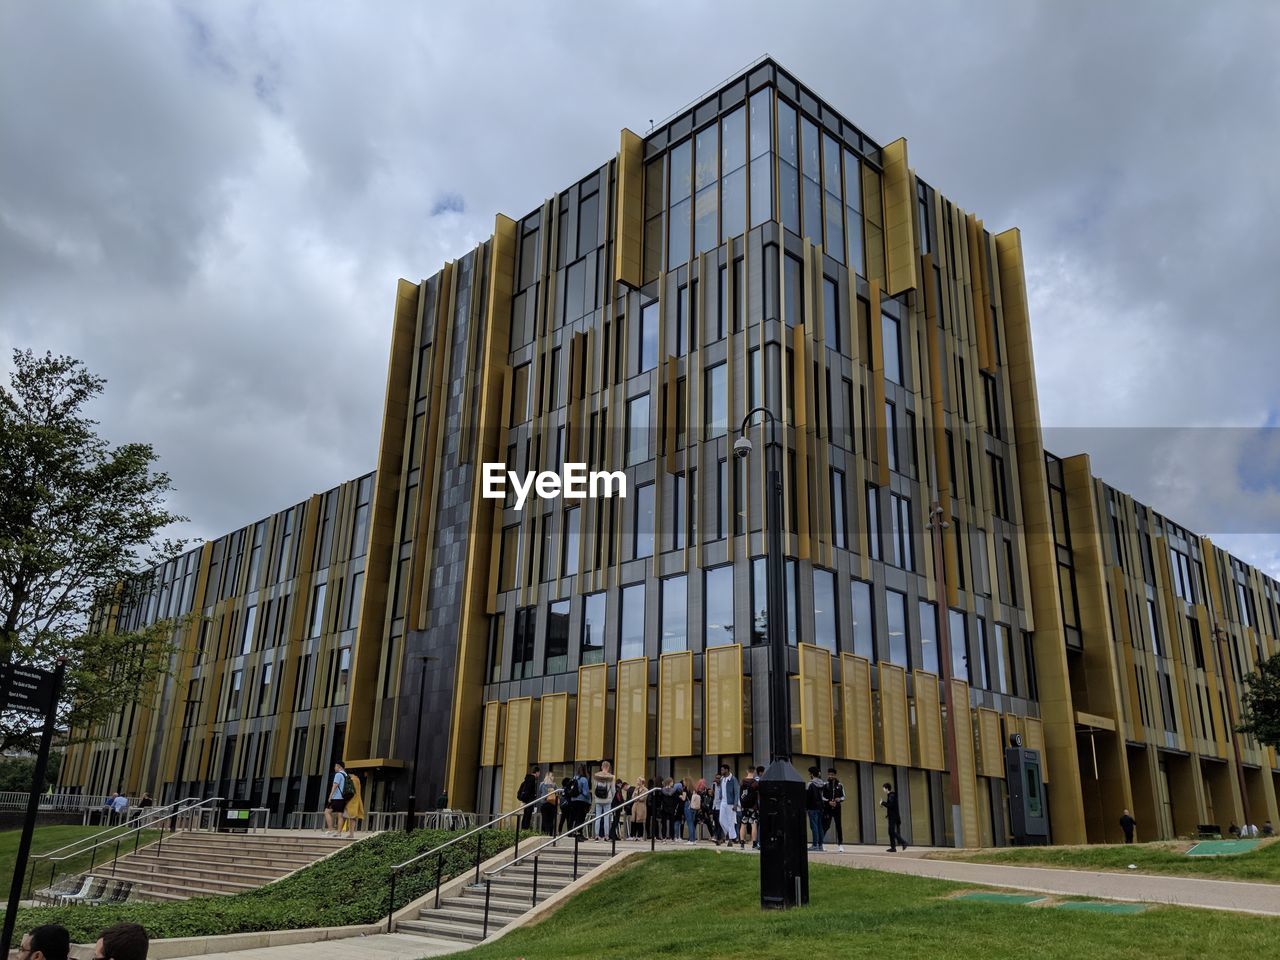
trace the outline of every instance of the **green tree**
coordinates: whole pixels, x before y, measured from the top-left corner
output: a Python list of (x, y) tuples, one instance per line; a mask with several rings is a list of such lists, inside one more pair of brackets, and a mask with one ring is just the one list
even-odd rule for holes
[[(157, 457), (149, 444), (134, 443), (112, 446), (97, 434), (98, 423), (85, 415), (85, 407), (104, 391), (105, 382), (72, 357), (15, 350), (9, 388), (0, 385), (0, 620), (0, 660), (51, 669), (59, 659), (66, 662), (66, 678), (57, 720), (64, 729), (84, 730), (107, 717), (166, 671), (176, 624), (168, 620), (137, 631), (117, 630), (118, 614), (147, 597), (153, 583), (138, 571), (175, 554), (183, 544), (160, 538), (164, 527), (185, 519), (167, 510), (164, 497), (171, 489), (169, 475), (152, 469)], [(34, 749), (41, 719), (7, 711), (0, 716), (0, 752)]]
[(1252, 734), (1260, 743), (1280, 749), (1280, 652), (1260, 662), (1257, 671), (1249, 673), (1244, 679), (1244, 690), (1241, 698), (1242, 722), (1237, 731)]
[[(27, 792), (31, 791), (35, 764), (35, 757), (0, 757), (0, 791), (8, 792), (12, 791)], [(56, 751), (51, 751), (45, 779), (38, 789), (43, 792), (57, 783), (63, 754)]]

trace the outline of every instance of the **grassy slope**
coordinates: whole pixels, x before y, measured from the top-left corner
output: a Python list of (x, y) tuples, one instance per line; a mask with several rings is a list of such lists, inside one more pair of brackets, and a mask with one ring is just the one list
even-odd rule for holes
[[(56, 825), (36, 828), (33, 833), (32, 857), (45, 852), (50, 852), (80, 839), (103, 832), (104, 828), (100, 826)], [(0, 882), (7, 896), (13, 874), (21, 830), (0, 831)], [(61, 874), (88, 868), (90, 857), (86, 855), (59, 865), (56, 873)], [(38, 875), (37, 884), (46, 880), (48, 867), (46, 866)], [(96, 860), (101, 863), (104, 854), (100, 850)], [(148, 835), (144, 835), (143, 842), (147, 842)], [(130, 837), (130, 850), (133, 841)]]
[(584, 891), (543, 922), (468, 953), (467, 960), (593, 958), (738, 958), (792, 960), (797, 957), (850, 958), (1024, 960), (1028, 956), (1066, 960), (1129, 957), (1187, 958), (1276, 955), (1280, 950), (1280, 922), (1267, 918), (1167, 907), (1153, 908), (1139, 916), (1117, 917), (1029, 907), (967, 903), (945, 898), (963, 886), (931, 879), (811, 864), (811, 903), (805, 910), (764, 914), (758, 906), (758, 858), (707, 851), (649, 855)]
[(1033, 847), (971, 853), (947, 853), (934, 856), (943, 859), (961, 859), (975, 862), (1016, 865), (1031, 865), (1088, 870), (1126, 871), (1129, 864), (1135, 864), (1139, 872), (1249, 881), (1280, 883), (1280, 840), (1272, 840), (1250, 852), (1227, 856), (1189, 857), (1184, 854), (1187, 844), (1161, 843), (1080, 847)]
[[(93, 942), (104, 927), (121, 919), (142, 924), (153, 938), (196, 936), (374, 922), (386, 916), (388, 904), (387, 868), (456, 836), (446, 831), (418, 831), (412, 834), (386, 833), (369, 838), (279, 882), (260, 889), (232, 896), (203, 898), (173, 903), (130, 903), (114, 906), (24, 909), (19, 913), (18, 930), (26, 930), (40, 923), (61, 922), (71, 933), (73, 942)], [(430, 857), (420, 870), (406, 871), (395, 888), (398, 907), (434, 888), (436, 860)], [(446, 879), (475, 865), (474, 838), (455, 845), (446, 852), (444, 872)], [(491, 857), (514, 840), (512, 833), (484, 831), (481, 859)]]

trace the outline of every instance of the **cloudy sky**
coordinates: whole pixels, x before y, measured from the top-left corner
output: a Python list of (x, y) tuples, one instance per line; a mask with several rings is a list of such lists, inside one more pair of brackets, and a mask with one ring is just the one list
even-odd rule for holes
[(1280, 382), (1274, 372), (1280, 352), (1280, 5), (1266, 2), (1040, 3), (912, 3), (910, 13), (882, 3), (604, 4), (220, 3), (4, 3), (0, 20), (0, 367), (14, 346), (74, 354), (111, 381), (96, 413), (111, 439), (152, 441), (175, 482), (187, 537), (212, 537), (373, 467), (396, 277), (423, 278), (488, 235), (497, 211), (518, 217), (616, 152), (620, 127), (642, 131), (767, 51), (882, 143), (906, 136), (917, 172), (994, 229), (1021, 226), (1028, 267), (1042, 414), (1056, 453), (1092, 452), (1095, 473), (1280, 574)]

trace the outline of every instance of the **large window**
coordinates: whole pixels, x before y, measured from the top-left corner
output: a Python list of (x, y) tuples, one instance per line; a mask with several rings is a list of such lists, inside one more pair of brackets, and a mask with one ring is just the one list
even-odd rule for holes
[(838, 613), (836, 601), (835, 572), (814, 567), (813, 574), (814, 608), (814, 643), (833, 652), (837, 652), (838, 620)]
[(746, 108), (739, 108), (723, 118), (721, 133), (722, 218), (721, 237), (722, 242), (745, 232), (747, 211), (747, 175)]
[(357, 496), (350, 556), (354, 558), (366, 555), (368, 547), (368, 530), (372, 483), (372, 476), (366, 476), (360, 480), (357, 486)]
[(631, 466), (649, 459), (650, 398), (645, 394), (628, 400), (627, 409), (627, 433), (628, 441), (626, 463)]
[(652, 557), (654, 550), (654, 482), (635, 486), (633, 525), (633, 558)]
[(673, 269), (689, 261), (692, 199), (692, 178), (691, 174), (692, 158), (692, 140), (687, 140), (670, 150), (669, 211), (667, 269)]
[(534, 652), (537, 608), (531, 606), (516, 610), (514, 625), (512, 679), (520, 679), (534, 675)]
[(868, 525), (868, 534), (869, 554), (872, 559), (878, 560), (881, 556), (881, 531), (879, 513), (879, 491), (876, 486), (868, 484), (866, 494)]
[(687, 621), (688, 614), (687, 591), (687, 576), (682, 574), (661, 580), (661, 626), (660, 653), (667, 653), (688, 650)]
[(705, 419), (706, 436), (708, 439), (723, 436), (727, 433), (727, 366), (723, 362), (707, 369), (705, 373), (705, 402), (706, 406)]
[(973, 683), (985, 689), (991, 689), (989, 672), (988, 643), (985, 618), (975, 615), (974, 653), (970, 663)]
[(564, 673), (568, 668), (568, 655), (570, 608), (570, 599), (564, 599), (551, 602), (548, 608), (544, 669), (545, 674)]
[(513, 427), (529, 420), (529, 386), (530, 364), (526, 363), (514, 368), (512, 372), (512, 400), (509, 425)]
[(948, 610), (949, 641), (952, 657), (952, 678), (966, 681), (970, 682), (969, 659), (967, 649), (967, 617), (963, 611), (952, 608)]
[(605, 637), (606, 596), (604, 592), (586, 595), (584, 599), (581, 635), (580, 660), (583, 666), (602, 662), (604, 657)]
[(828, 255), (841, 262), (845, 260), (844, 232), (841, 193), (841, 150), (837, 140), (825, 131), (822, 136), (823, 161), (824, 171), (823, 182), (824, 186), (825, 250)]
[(570, 576), (578, 573), (578, 561), (580, 549), (580, 508), (575, 507), (565, 509), (563, 514), (564, 530), (561, 576)]
[(907, 630), (906, 599), (905, 595), (895, 590), (887, 589), (886, 594), (886, 612), (887, 658), (890, 662), (909, 669), (909, 639)]
[(996, 623), (995, 628), (995, 644), (998, 691), (1019, 697), (1021, 686), (1018, 681), (1015, 656), (1013, 647), (1012, 632), (1007, 625)]
[(242, 642), (241, 654), (247, 654), (252, 650), (257, 616), (257, 607), (252, 605), (246, 609)]
[(823, 299), (824, 337), (828, 348), (844, 353), (844, 347), (840, 320), (838, 286), (831, 278), (823, 277)]
[(884, 374), (885, 378), (895, 383), (902, 384), (903, 380), (901, 361), (901, 347), (898, 320), (887, 314), (882, 314), (882, 339)]
[(734, 643), (733, 566), (729, 564), (704, 570), (704, 643), (707, 648)]
[(831, 491), (832, 505), (833, 543), (836, 548), (843, 549), (847, 547), (846, 518), (845, 473), (839, 470), (833, 470)]
[(754, 557), (752, 561), (751, 624), (751, 644), (761, 644), (768, 642), (768, 614), (767, 557)]
[(717, 196), (719, 149), (719, 133), (717, 125), (713, 124), (695, 133), (694, 255), (700, 254), (716, 247), (718, 243), (717, 216)]
[(771, 91), (764, 88), (750, 98), (749, 107), (750, 114), (749, 147), (751, 161), (750, 168), (751, 213), (750, 222), (753, 227), (772, 219), (772, 110), (773, 104)]
[(858, 274), (865, 277), (864, 250), (862, 231), (861, 164), (855, 154), (846, 149), (844, 153), (844, 195), (847, 237), (847, 265)]
[(658, 362), (658, 347), (659, 305), (656, 300), (645, 305), (640, 311), (639, 348), (640, 365), (638, 372), (642, 373), (656, 367)]
[(645, 651), (645, 584), (641, 582), (622, 587), (620, 594), (621, 606), (619, 620), (619, 659), (627, 659), (643, 656)]
[(854, 579), (850, 581), (851, 591), (851, 607), (852, 613), (851, 636), (854, 654), (870, 660), (875, 660), (875, 653), (873, 608), (870, 583), (860, 580)]
[(800, 125), (801, 129), (802, 193), (802, 234), (819, 246), (823, 241), (822, 193), (820, 183), (820, 141), (817, 124), (802, 115)]
[(323, 583), (317, 585), (313, 588), (309, 637), (313, 638), (321, 636), (322, 630), (327, 584)]
[(788, 254), (784, 256), (784, 275), (783, 279), (784, 295), (785, 322), (787, 326), (804, 325), (803, 264), (799, 259)]
[(779, 197), (781, 205), (780, 218), (784, 227), (798, 235), (800, 231), (799, 164), (799, 153), (797, 119), (795, 108), (779, 101), (777, 116), (778, 121)]
[(937, 607), (934, 603), (921, 600), (919, 604), (920, 632), (921, 646), (921, 669), (939, 676), (939, 650), (937, 634)]
[(892, 557), (891, 562), (896, 566), (909, 570), (914, 570), (914, 564), (911, 528), (911, 504), (909, 498), (896, 494), (890, 494), (892, 535), (891, 541)]

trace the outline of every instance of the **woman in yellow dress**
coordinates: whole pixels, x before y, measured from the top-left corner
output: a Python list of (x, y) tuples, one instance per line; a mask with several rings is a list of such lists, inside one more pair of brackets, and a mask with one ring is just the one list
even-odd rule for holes
[(354, 774), (348, 772), (347, 776), (351, 779), (354, 790), (353, 796), (348, 800), (344, 811), (342, 828), (339, 833), (340, 836), (346, 833), (350, 839), (354, 839), (357, 826), (356, 822), (364, 820), (365, 810), (362, 797), (362, 786), (361, 779)]

